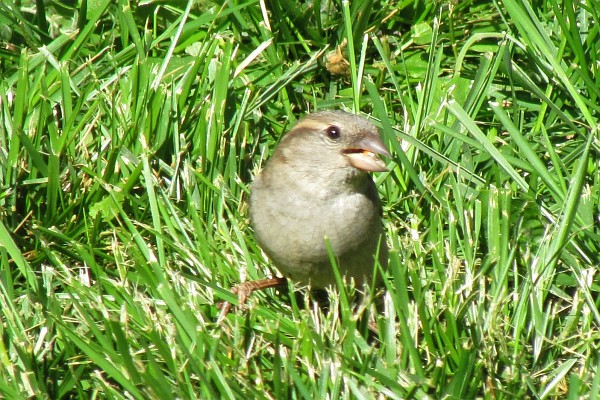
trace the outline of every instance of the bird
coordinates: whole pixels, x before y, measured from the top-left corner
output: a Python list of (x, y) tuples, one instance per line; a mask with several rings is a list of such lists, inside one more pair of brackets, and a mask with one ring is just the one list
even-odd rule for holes
[[(307, 114), (283, 137), (263, 169), (255, 178), (250, 188), (249, 211), (250, 222), (259, 245), (283, 276), (242, 283), (232, 290), (238, 297), (238, 302), (242, 305), (253, 291), (287, 284), (287, 279), (309, 286), (313, 289), (323, 289), (336, 284), (335, 274), (330, 255), (334, 255), (339, 272), (346, 282), (352, 278), (357, 285), (372, 284), (377, 261), (385, 270), (388, 260), (388, 248), (381, 218), (382, 208), (377, 189), (370, 173), (387, 171), (386, 163), (378, 156), (392, 157), (390, 152), (379, 135), (377, 128), (365, 118), (344, 111), (330, 110)], [(375, 276), (375, 281), (380, 281), (380, 277)]]

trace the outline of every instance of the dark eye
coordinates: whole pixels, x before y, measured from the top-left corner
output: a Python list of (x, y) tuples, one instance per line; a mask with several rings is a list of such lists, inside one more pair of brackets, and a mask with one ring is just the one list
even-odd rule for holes
[(338, 126), (332, 125), (328, 127), (325, 131), (328, 137), (332, 139), (338, 139), (340, 136), (341, 130)]

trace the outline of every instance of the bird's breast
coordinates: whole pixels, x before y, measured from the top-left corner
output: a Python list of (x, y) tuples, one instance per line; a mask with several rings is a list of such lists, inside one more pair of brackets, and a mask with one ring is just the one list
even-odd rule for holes
[(278, 264), (295, 260), (305, 263), (328, 261), (329, 256), (326, 244), (326, 237), (336, 256), (342, 256), (369, 242), (376, 241), (381, 230), (379, 216), (379, 203), (376, 197), (369, 196), (370, 191), (356, 191), (355, 187), (349, 187), (345, 190), (330, 190), (326, 187), (318, 188), (312, 187), (308, 190), (300, 185), (293, 184), (286, 188), (277, 188), (271, 187), (267, 190), (253, 190), (251, 200), (251, 218), (258, 241), (266, 252)]

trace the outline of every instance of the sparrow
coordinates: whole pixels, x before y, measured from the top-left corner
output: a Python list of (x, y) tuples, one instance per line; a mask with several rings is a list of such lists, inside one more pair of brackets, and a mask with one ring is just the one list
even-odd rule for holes
[(387, 171), (386, 165), (377, 155), (392, 156), (372, 123), (361, 117), (342, 111), (323, 111), (305, 116), (283, 137), (263, 170), (256, 177), (250, 189), (249, 212), (252, 227), (258, 243), (284, 277), (247, 282), (237, 286), (232, 292), (237, 293), (240, 304), (255, 290), (287, 284), (288, 278), (298, 283), (310, 285), (312, 289), (321, 289), (337, 283), (329, 254), (334, 255), (340, 273), (345, 280), (353, 279), (357, 285), (372, 284), (376, 261), (383, 268), (387, 268), (388, 250), (381, 219), (381, 205), (376, 187), (370, 173)]

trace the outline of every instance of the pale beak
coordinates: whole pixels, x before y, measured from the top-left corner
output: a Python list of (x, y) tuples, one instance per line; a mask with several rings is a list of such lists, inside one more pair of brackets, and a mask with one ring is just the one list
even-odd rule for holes
[(377, 156), (380, 155), (391, 157), (391, 154), (381, 139), (375, 135), (370, 135), (356, 143), (356, 147), (343, 150), (344, 155), (348, 157), (351, 165), (358, 169), (371, 172), (382, 172), (387, 171), (386, 164)]

